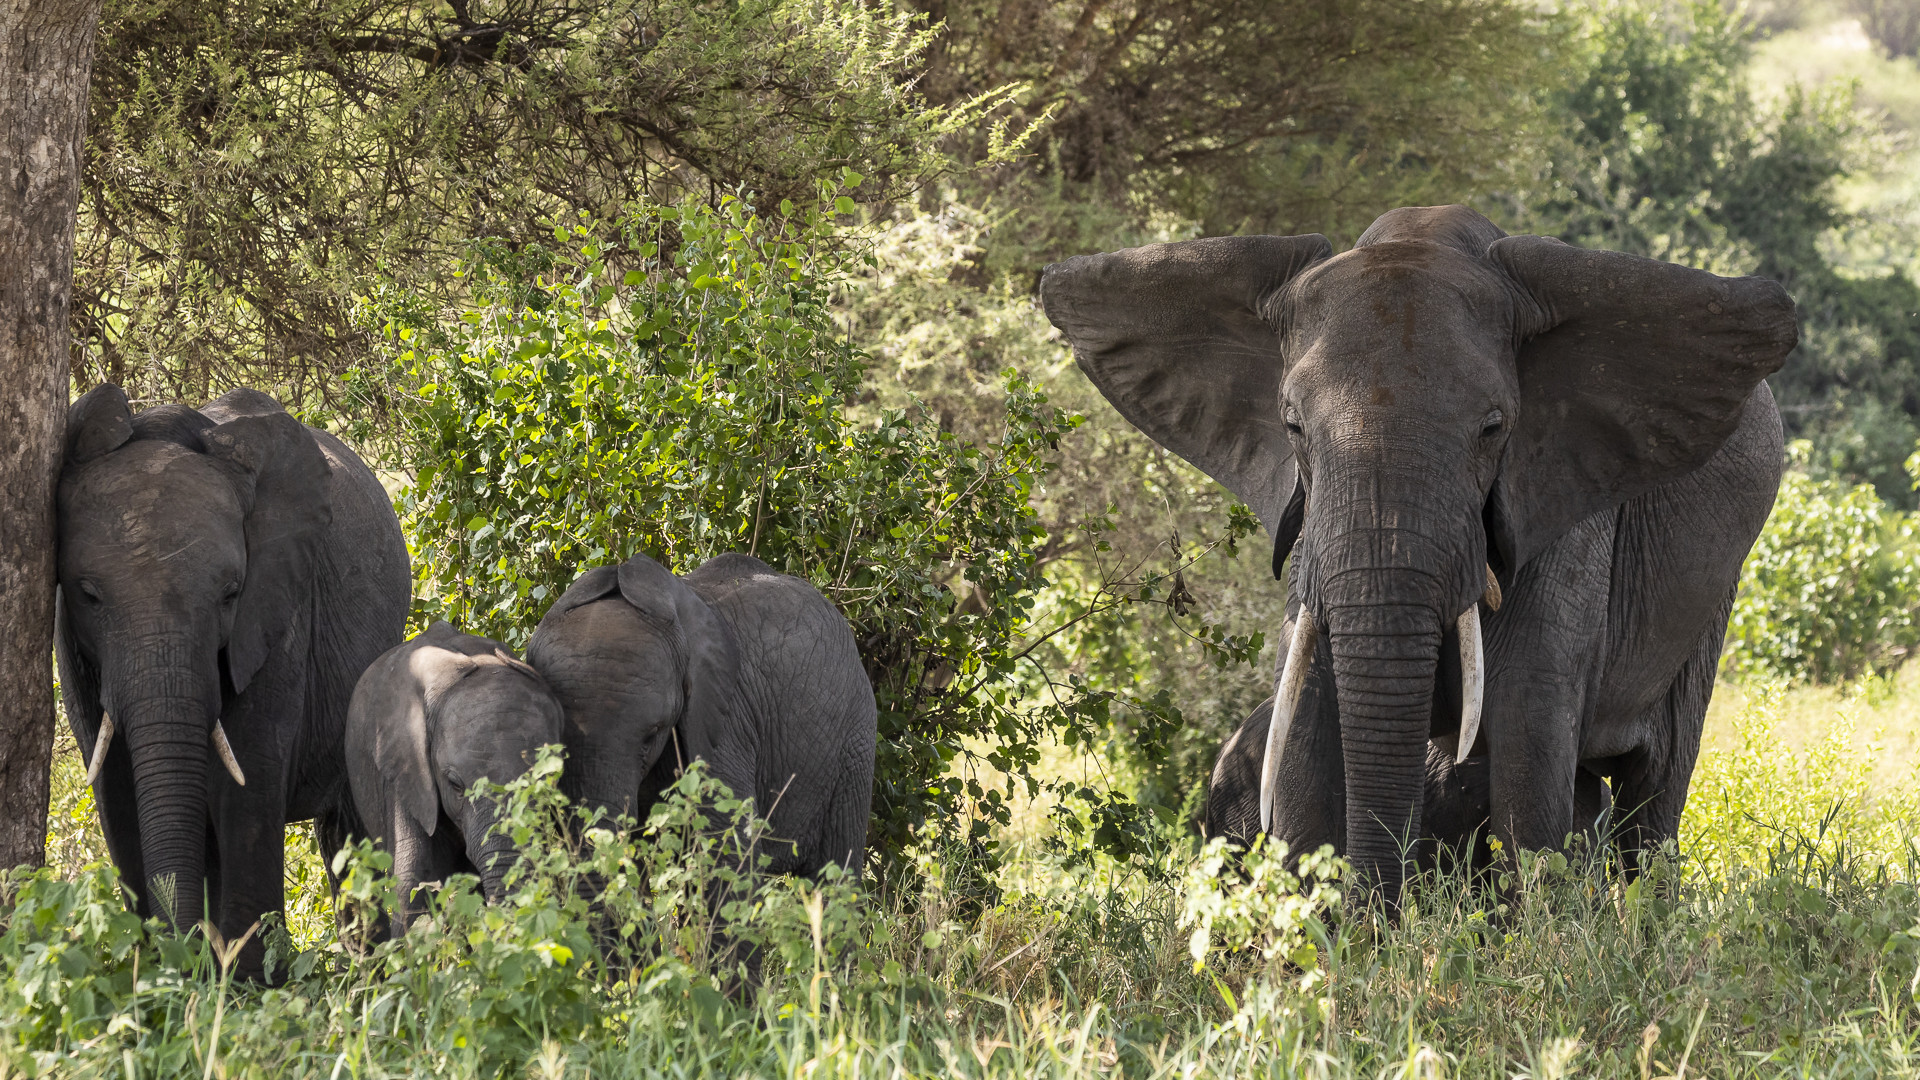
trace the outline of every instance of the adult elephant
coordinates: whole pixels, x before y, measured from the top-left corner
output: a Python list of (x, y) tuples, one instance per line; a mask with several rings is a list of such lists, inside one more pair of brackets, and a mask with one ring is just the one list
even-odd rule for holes
[(561, 789), (580, 804), (642, 821), (684, 762), (702, 758), (712, 774), (769, 821), (772, 839), (763, 850), (772, 873), (814, 874), (831, 862), (858, 871), (866, 840), (877, 737), (877, 707), (849, 626), (837, 609), (807, 582), (775, 571), (750, 555), (717, 555), (681, 579), (645, 555), (584, 572), (546, 613), (527, 646), (526, 658), (545, 678), (565, 708), (563, 734), (568, 756)]
[(1041, 287), (1043, 306), (1096, 386), (1132, 423), (1245, 499), (1275, 538), (1275, 574), (1291, 551), (1284, 658), (1261, 772), (1261, 823), (1297, 851), (1333, 842), (1382, 898), (1398, 900), (1404, 838), (1421, 835), (1423, 777), (1430, 739), (1461, 759), (1486, 755), (1492, 829), (1508, 846), (1554, 847), (1574, 829), (1577, 770), (1611, 778), (1629, 855), (1676, 834), (1739, 567), (1771, 508), (1781, 469), (1781, 426), (1764, 380), (1796, 344), (1794, 305), (1779, 285), (1506, 233), (1467, 207), (1391, 210), (1338, 257), (1322, 236), (1211, 238), (1074, 258), (1047, 268)]
[[(58, 502), (58, 660), (69, 723), (89, 758), (89, 772), (108, 848), (142, 915), (161, 915), (183, 929), (209, 916), (222, 935), (238, 939), (266, 913), (283, 910), (284, 824), (313, 817), (329, 851), (348, 831), (342, 734), (349, 699), (362, 669), (402, 638), (411, 585), (406, 547), (388, 497), (369, 469), (333, 435), (302, 425), (264, 393), (236, 389), (199, 410), (168, 404), (132, 414), (122, 389), (108, 383), (88, 392), (71, 407)], [(257, 935), (239, 957), (242, 972), (260, 975), (264, 954)]]

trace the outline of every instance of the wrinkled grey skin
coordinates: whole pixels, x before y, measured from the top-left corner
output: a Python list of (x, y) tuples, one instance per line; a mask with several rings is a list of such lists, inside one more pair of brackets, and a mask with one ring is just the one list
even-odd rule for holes
[(493, 833), (499, 810), (489, 798), (468, 798), (468, 790), (479, 779), (503, 785), (527, 772), (541, 746), (561, 743), (562, 708), (542, 677), (495, 640), (457, 632), (446, 622), (437, 622), (426, 631), (380, 657), (360, 677), (349, 708), (346, 735), (347, 764), (354, 805), (368, 835), (393, 857), (393, 873), (408, 906), (392, 915), (391, 933), (400, 934), (425, 905), (414, 893), (419, 886), (460, 872), (477, 875), (490, 902), (504, 898), (504, 877), (517, 856), (509, 836)]
[(1676, 834), (1739, 566), (1770, 511), (1781, 469), (1781, 428), (1765, 379), (1796, 344), (1793, 304), (1779, 285), (1505, 233), (1466, 207), (1402, 208), (1378, 218), (1351, 251), (1335, 256), (1322, 236), (1213, 238), (1070, 259), (1046, 270), (1041, 300), (1096, 386), (1133, 424), (1246, 499), (1275, 538), (1275, 570), (1292, 553), (1283, 643), (1302, 604), (1323, 630), (1282, 757), (1275, 833), (1297, 851), (1332, 842), (1390, 904), (1404, 876), (1399, 837), (1420, 835), (1428, 741), (1450, 751), (1461, 710), (1456, 618), (1481, 599), (1490, 565), (1506, 597), (1497, 614), (1482, 604), (1487, 671), (1484, 719), (1473, 754), (1487, 757), (1491, 828), (1510, 847), (1558, 846), (1576, 827), (1576, 770), (1608, 778), (1625, 823), (1617, 834), (1629, 856)]
[(762, 849), (773, 872), (812, 875), (831, 862), (858, 872), (866, 842), (877, 734), (877, 707), (847, 621), (813, 586), (743, 554), (717, 556), (680, 579), (646, 556), (584, 572), (543, 618), (527, 647), (527, 659), (546, 678), (565, 708), (564, 740), (569, 754), (561, 788), (583, 806), (644, 819), (682, 763), (698, 758), (737, 796), (751, 798), (777, 839)]
[[(267, 913), (283, 909), (284, 824), (311, 818), (329, 854), (350, 830), (342, 733), (353, 684), (369, 662), (401, 640), (412, 585), (405, 544), (388, 497), (366, 465), (333, 436), (299, 424), (263, 393), (237, 389), (197, 411), (172, 404), (132, 414), (119, 387), (103, 384), (72, 405), (58, 500), (58, 659), (68, 719), (80, 747), (90, 752), (106, 712), (118, 726), (94, 790), (109, 851), (144, 915), (167, 915), (178, 928), (196, 925), (206, 911), (222, 934), (236, 940)], [(247, 783), (238, 785), (212, 752), (209, 734), (221, 723)], [(242, 974), (261, 975), (264, 954), (257, 933), (238, 959)]]
[[(1462, 860), (1477, 870), (1490, 864), (1486, 830), (1490, 813), (1489, 760), (1482, 754), (1457, 763), (1449, 750), (1429, 740), (1427, 747), (1419, 840), (1408, 851), (1416, 868), (1450, 867)], [(1258, 834), (1260, 768), (1274, 701), (1267, 699), (1222, 744), (1210, 775), (1201, 825), (1205, 837), (1222, 836), (1246, 848)], [(1609, 790), (1604, 779), (1583, 767), (1575, 774), (1575, 823), (1591, 838), (1607, 834), (1612, 808)]]

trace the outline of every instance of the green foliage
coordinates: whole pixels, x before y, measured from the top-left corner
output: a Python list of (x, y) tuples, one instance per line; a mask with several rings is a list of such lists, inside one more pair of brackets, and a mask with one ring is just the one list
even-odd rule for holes
[(1855, 106), (1853, 86), (1839, 82), (1814, 90), (1792, 85), (1775, 100), (1756, 94), (1747, 73), (1754, 30), (1741, 9), (1712, 0), (1637, 0), (1575, 9), (1584, 29), (1568, 83), (1555, 102), (1569, 137), (1538, 191), (1516, 190), (1513, 222), (1575, 242), (1697, 265), (1725, 274), (1759, 274), (1783, 281), (1800, 305), (1802, 344), (1773, 382), (1790, 434), (1817, 442), (1816, 469), (1853, 481), (1872, 481), (1883, 499), (1905, 509), (1914, 506), (1914, 493), (1901, 474), (1920, 408), (1920, 285), (1896, 267), (1848, 265), (1846, 243), (1872, 231), (1873, 224), (1846, 209), (1840, 185), (1887, 159), (1877, 120)]
[[(843, 882), (759, 878), (739, 855), (760, 829), (695, 769), (682, 778), (635, 837), (622, 828), (580, 827), (554, 789), (555, 756), (494, 795), (524, 854), (505, 903), (481, 904), (471, 877), (445, 882), (409, 935), (372, 946), (332, 939), (289, 959), (285, 984), (271, 988), (230, 983), (220, 965), (231, 944), (177, 935), (124, 914), (112, 870), (14, 872), (0, 904), (0, 1068), (32, 1076), (382, 1077), (399, 1075), (593, 1077), (792, 1075), (927, 1077), (1375, 1076), (1678, 1075), (1732, 1076), (1897, 1075), (1910, 1065), (1920, 945), (1920, 859), (1890, 835), (1912, 819), (1910, 803), (1862, 801), (1852, 785), (1873, 758), (1838, 736), (1800, 765), (1783, 764), (1766, 698), (1734, 749), (1708, 752), (1684, 828), (1690, 860), (1657, 859), (1635, 884), (1592, 875), (1577, 857), (1502, 855), (1498, 894), (1449, 877), (1415, 882), (1397, 919), (1318, 910), (1338, 880), (1316, 862), (1304, 897), (1284, 892), (1283, 863), (1254, 852), (1248, 877), (1224, 876), (1224, 849), (1168, 854), (1155, 875), (1127, 862), (1026, 853), (998, 870), (999, 896), (981, 905), (969, 872), (938, 848), (911, 852), (923, 870), (913, 891), (880, 899)], [(361, 849), (342, 858), (344, 908), (367, 913), (392, 900), (381, 857)], [(725, 993), (728, 936), (760, 947), (766, 981)], [(1205, 967), (1194, 970), (1194, 930), (1206, 927)], [(1834, 794), (1851, 801), (1841, 814), (1819, 808)]]
[(1756, 686), (1750, 703), (1735, 720), (1736, 746), (1728, 752), (1706, 755), (1693, 775), (1680, 843), (1691, 861), (1714, 879), (1729, 880), (1744, 872), (1773, 871), (1796, 860), (1842, 861), (1903, 867), (1920, 852), (1911, 843), (1920, 808), (1912, 778), (1875, 798), (1869, 786), (1881, 747), (1856, 745), (1858, 718), (1865, 694), (1857, 691), (1839, 707), (1817, 742), (1796, 753), (1783, 752), (1781, 703), (1784, 687), (1774, 683)]
[[(992, 441), (963, 441), (916, 408), (855, 413), (865, 358), (834, 325), (828, 305), (861, 258), (820, 214), (762, 218), (734, 199), (718, 207), (636, 208), (616, 241), (598, 240), (584, 227), (556, 233), (558, 248), (481, 246), (468, 269), (472, 303), (444, 317), (423, 296), (387, 296), (388, 326), (401, 354), (389, 379), (365, 388), (392, 410), (413, 477), (400, 498), (430, 613), (518, 645), (580, 570), (645, 552), (680, 573), (721, 552), (744, 551), (817, 585), (851, 621), (881, 707), (875, 837), (896, 852), (930, 814), (982, 844), (992, 823), (1006, 821), (1016, 787), (1038, 790), (1030, 770), (1042, 739), (1103, 732), (1116, 695), (1061, 681), (1028, 682), (1036, 647), (1075, 621), (1035, 625), (1045, 532), (1031, 502), (1062, 439), (1081, 421), (1058, 411), (1018, 375), (1008, 374)], [(1137, 812), (1112, 805), (1128, 827), (1099, 834), (1111, 845), (1139, 836)], [(1151, 600), (1157, 577), (1105, 601)]]
[[(929, 54), (923, 85), (931, 101), (958, 101), (1005, 83), (1026, 84), (1014, 115), (1054, 118), (1038, 134), (1026, 169), (981, 177), (978, 184), (1026, 210), (1028, 229), (995, 238), (997, 269), (1034, 270), (1050, 258), (1113, 247), (1160, 215), (1198, 224), (1206, 232), (1321, 232), (1351, 238), (1388, 205), (1455, 200), (1476, 188), (1504, 186), (1534, 162), (1520, 134), (1541, 118), (1539, 86), (1550, 78), (1560, 28), (1534, 6), (1497, 0), (1334, 0), (1310, 5), (1276, 5), (1255, 0), (946, 0), (908, 5), (945, 21), (948, 31)], [(1505, 153), (1485, 154), (1487, 140), (1499, 140)]]
[(1299, 973), (1300, 988), (1310, 990), (1323, 980), (1318, 961), (1320, 947), (1328, 941), (1323, 915), (1340, 907), (1340, 883), (1347, 871), (1346, 863), (1336, 858), (1330, 845), (1291, 861), (1284, 842), (1268, 848), (1265, 837), (1256, 838), (1254, 850), (1242, 852), (1221, 837), (1213, 837), (1186, 869), (1180, 926), (1193, 928), (1188, 947), (1197, 972), (1205, 968), (1213, 948), (1235, 952), (1254, 948), (1267, 963)]
[[(1891, 671), (1920, 639), (1914, 616), (1920, 605), (1920, 575), (1913, 521), (1905, 514), (1888, 509), (1870, 486), (1815, 479), (1796, 467), (1785, 474), (1772, 514), (1747, 560), (1728, 630), (1724, 667), (1738, 674), (1833, 682)], [(1804, 466), (1811, 448), (1800, 441), (1791, 448), (1795, 464)]]
[(954, 168), (939, 143), (952, 132), (978, 132), (993, 160), (1017, 151), (1022, 136), (986, 119), (1016, 87), (988, 87), (963, 99), (929, 105), (911, 87), (933, 33), (923, 18), (846, 0), (477, 0), (424, 4), (395, 0), (110, 0), (96, 48), (73, 307), (79, 383), (114, 378), (140, 399), (203, 401), (231, 383), (277, 383), (290, 398), (338, 401), (333, 376), (366, 358), (370, 342), (353, 321), (351, 297), (377, 275), (429, 292), (441, 284), (448, 256), (471, 237), (540, 238), (549, 220), (584, 212), (611, 222), (628, 201), (752, 189), (766, 204), (810, 199), (818, 183), (851, 166), (869, 176), (863, 199), (895, 200)]

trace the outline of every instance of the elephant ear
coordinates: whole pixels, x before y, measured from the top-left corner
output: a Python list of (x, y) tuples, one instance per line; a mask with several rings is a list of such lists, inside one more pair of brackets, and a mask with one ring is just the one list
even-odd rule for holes
[(448, 689), (476, 667), (472, 658), (441, 643), (455, 634), (446, 622), (437, 622), (426, 632), (382, 660), (380, 677), (371, 681), (368, 693), (356, 692), (352, 708), (373, 710), (374, 760), (391, 798), (426, 835), (434, 835), (441, 812), (430, 747), (437, 724), (437, 707)]
[(688, 584), (645, 555), (637, 555), (618, 566), (617, 577), (621, 593), (627, 601), (655, 622), (669, 625), (683, 660), (683, 712), (678, 727), (687, 759), (701, 758), (707, 761), (711, 774), (728, 784), (737, 798), (750, 799), (756, 796), (758, 728), (745, 713), (739, 687), (740, 662), (730, 633), (710, 606)]
[(238, 415), (221, 407), (233, 394), (207, 408), (208, 417), (233, 416), (202, 433), (210, 455), (235, 465), (250, 496), (244, 525), (248, 569), (237, 604), (227, 650), (230, 675), (235, 691), (243, 691), (288, 630), (297, 614), (307, 609), (324, 532), (331, 521), (331, 468), (309, 431), (291, 416), (280, 410)]
[[(55, 650), (62, 696), (70, 727), (85, 757), (89, 757), (100, 726), (103, 710), (100, 694), (100, 672), (81, 648), (66, 608), (64, 590), (56, 589)], [(103, 383), (80, 397), (69, 407), (64, 455), (66, 467), (85, 464), (119, 448), (132, 438), (131, 410), (123, 390), (115, 384)]]
[(1539, 236), (1513, 236), (1491, 243), (1486, 252), (1533, 302), (1518, 355), (1519, 413), (1488, 508), (1488, 527), (1498, 571), (1510, 574), (1584, 518), (1637, 496), (1702, 466), (1731, 436), (1756, 385), (1781, 366), (1797, 341), (1794, 303), (1779, 283), (1756, 277), (1732, 278), (1629, 254), (1586, 250)]
[(570, 611), (603, 598), (617, 591), (619, 587), (616, 568), (609, 566), (599, 566), (581, 573), (561, 596), (553, 602), (541, 620), (542, 627)]
[(55, 591), (55, 651), (61, 691), (69, 726), (81, 751), (83, 761), (90, 763), (103, 712), (99, 670), (82, 649), (67, 612), (63, 588)]
[(130, 406), (122, 389), (113, 383), (103, 383), (83, 395), (70, 406), (68, 414), (65, 456), (68, 464), (84, 464), (117, 449), (133, 437)]
[(1050, 320), (1070, 340), (1077, 362), (1098, 389), (1130, 423), (1228, 488), (1254, 510), (1280, 548), (1293, 538), (1281, 536), (1281, 517), (1297, 481), (1279, 404), (1284, 361), (1276, 325), (1278, 293), (1297, 273), (1332, 254), (1327, 239), (1314, 234), (1289, 237), (1261, 236), (1223, 237), (1162, 244), (1070, 259), (1047, 267), (1041, 282), (1041, 301)]

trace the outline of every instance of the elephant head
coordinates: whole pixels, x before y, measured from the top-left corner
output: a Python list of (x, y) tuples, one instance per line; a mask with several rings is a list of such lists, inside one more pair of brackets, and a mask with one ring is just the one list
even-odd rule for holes
[(755, 727), (744, 716), (738, 686), (739, 666), (731, 638), (709, 605), (683, 581), (643, 554), (621, 564), (588, 569), (547, 611), (527, 646), (526, 657), (547, 679), (564, 707), (568, 761), (561, 785), (570, 798), (613, 815), (644, 816), (662, 784), (654, 768), (705, 758), (713, 775), (730, 784), (741, 798), (751, 798), (755, 770)]
[[(408, 840), (421, 843), (435, 834), (443, 818), (458, 829), (467, 861), (478, 871), (486, 898), (497, 902), (505, 896), (505, 877), (517, 856), (510, 836), (494, 831), (499, 809), (491, 799), (470, 797), (469, 788), (481, 778), (502, 785), (526, 773), (539, 746), (561, 743), (562, 709), (542, 675), (491, 640), (460, 634), (443, 622), (385, 656), (363, 677), (350, 711), (349, 731), (371, 728), (373, 766)], [(382, 823), (396, 848), (405, 844), (391, 823)]]
[(132, 796), (138, 827), (136, 886), (145, 912), (165, 912), (176, 926), (192, 926), (202, 915), (210, 785), (247, 783), (219, 721), (226, 698), (244, 692), (311, 606), (309, 593), (321, 536), (331, 520), (329, 466), (307, 429), (262, 394), (239, 390), (218, 402), (232, 418), (221, 424), (182, 406), (162, 406), (133, 415), (120, 387), (103, 384), (72, 405), (58, 497), (58, 658), (70, 722), (89, 757), (89, 777), (102, 804)]
[[(1517, 570), (1584, 518), (1629, 500), (1704, 464), (1734, 431), (1755, 388), (1796, 343), (1794, 306), (1780, 286), (1529, 236), (1508, 236), (1478, 213), (1456, 206), (1396, 209), (1376, 220), (1351, 251), (1335, 256), (1323, 236), (1242, 236), (1172, 243), (1069, 259), (1044, 272), (1041, 300), (1092, 381), (1129, 421), (1246, 500), (1273, 536), (1275, 572), (1291, 552), (1291, 592), (1300, 605), (1263, 768), (1263, 789), (1270, 789), (1304, 671), (1327, 635), (1344, 768), (1346, 854), (1378, 895), (1396, 901), (1402, 879), (1402, 838), (1419, 835), (1426, 743), (1448, 710), (1461, 719), (1461, 757), (1471, 748), (1477, 705), (1479, 603), (1494, 604)], [(1273, 793), (1262, 790), (1263, 828)]]

